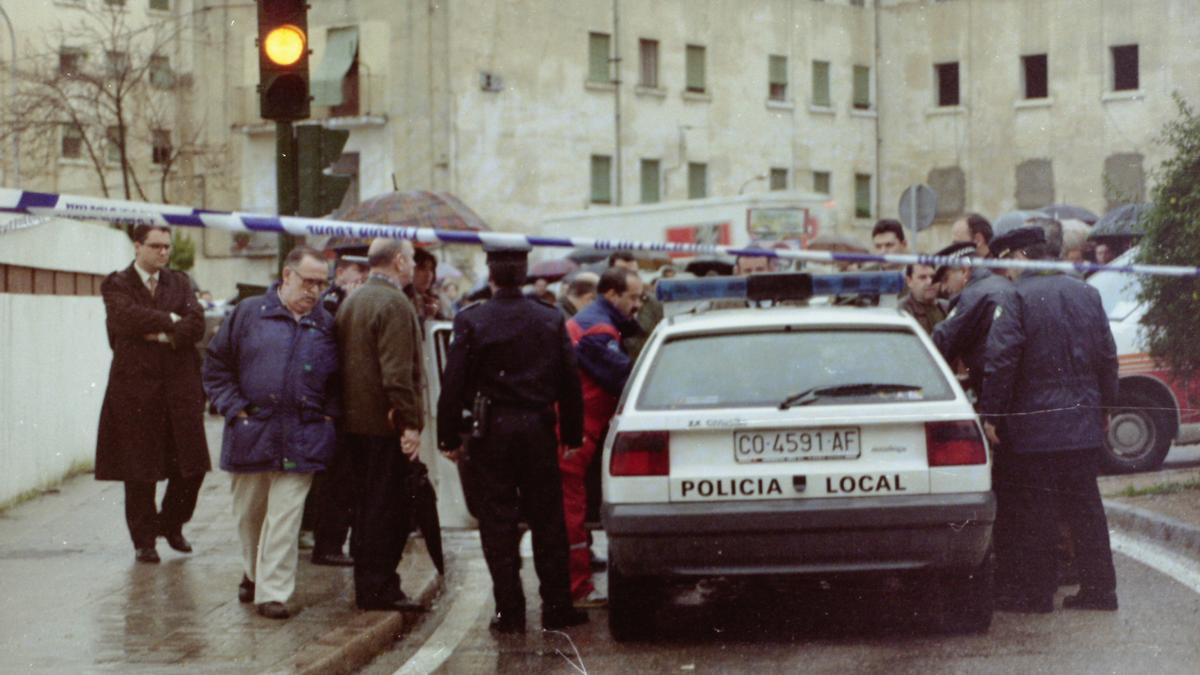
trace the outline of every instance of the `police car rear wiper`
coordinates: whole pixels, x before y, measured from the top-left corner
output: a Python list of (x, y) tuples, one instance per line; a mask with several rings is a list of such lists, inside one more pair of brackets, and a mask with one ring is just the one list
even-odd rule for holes
[(851, 384), (811, 388), (797, 393), (788, 397), (779, 404), (779, 410), (785, 410), (794, 406), (807, 405), (824, 397), (840, 397), (857, 396), (878, 393), (892, 393), (912, 391), (922, 391), (921, 387), (913, 385), (889, 383), (856, 383)]

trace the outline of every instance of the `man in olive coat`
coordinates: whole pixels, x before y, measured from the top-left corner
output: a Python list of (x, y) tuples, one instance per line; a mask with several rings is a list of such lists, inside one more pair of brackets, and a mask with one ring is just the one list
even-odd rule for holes
[(421, 329), (417, 313), (403, 289), (413, 278), (413, 247), (409, 241), (375, 239), (368, 252), (370, 275), (367, 281), (341, 304), (335, 320), (342, 368), (343, 430), (351, 460), (356, 507), (351, 546), (354, 568), (356, 605), (364, 610), (397, 610), (420, 609), (402, 591), (397, 570), (410, 529), (409, 494), (406, 480), (412, 473), (412, 462), (418, 452), (423, 421)]
[[(203, 427), (204, 394), (201, 386), (200, 358), (195, 345), (204, 335), (204, 315), (186, 275), (166, 268), (172, 239), (168, 227), (139, 225), (133, 232), (135, 260), (127, 269), (110, 274), (100, 287), (106, 310), (106, 326), (113, 357), (99, 425), (95, 467), (95, 479), (125, 482), (125, 517), (138, 562), (159, 563), (155, 545), (157, 536), (165, 536), (171, 548), (188, 553), (192, 548), (182, 534), (182, 526), (191, 519), (205, 472), (212, 468)], [(156, 482), (168, 480), (160, 512), (155, 503)]]

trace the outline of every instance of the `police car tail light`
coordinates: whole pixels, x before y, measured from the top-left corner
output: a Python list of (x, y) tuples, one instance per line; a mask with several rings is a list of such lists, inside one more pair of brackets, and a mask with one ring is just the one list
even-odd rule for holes
[(639, 431), (637, 432), (619, 432), (615, 437), (610, 462), (610, 476), (669, 476), (670, 457), (669, 452), (669, 431)]
[(972, 465), (987, 464), (986, 450), (979, 429), (974, 421), (933, 422), (925, 424), (926, 434), (928, 463), (930, 467)]

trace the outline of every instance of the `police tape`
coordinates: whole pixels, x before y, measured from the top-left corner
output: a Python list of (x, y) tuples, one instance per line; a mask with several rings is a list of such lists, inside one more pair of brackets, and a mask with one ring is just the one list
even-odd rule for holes
[(9, 233), (32, 228), (48, 223), (53, 218), (50, 216), (24, 216), (26, 217), (17, 218), (6, 222), (0, 223), (0, 235), (9, 234)]
[(640, 251), (705, 256), (748, 256), (777, 258), (835, 265), (839, 263), (895, 265), (917, 264), (963, 268), (968, 267), (1076, 272), (1110, 271), (1119, 273), (1184, 277), (1200, 277), (1200, 267), (1134, 264), (1126, 265), (1108, 265), (1059, 261), (963, 258), (953, 258), (922, 254), (878, 254), (730, 246), (707, 244), (600, 239), (589, 237), (553, 236), (511, 233), (445, 230), (337, 220), (196, 209), (191, 207), (47, 193), (0, 188), (0, 212), (19, 213), (33, 216), (102, 221), (122, 225), (151, 225), (216, 229), (234, 232), (257, 232), (319, 237), (324, 236), (402, 239), (425, 244), (496, 245)]

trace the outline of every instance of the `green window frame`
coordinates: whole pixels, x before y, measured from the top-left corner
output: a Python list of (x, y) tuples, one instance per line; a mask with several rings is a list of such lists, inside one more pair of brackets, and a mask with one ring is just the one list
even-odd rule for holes
[(707, 167), (707, 163), (688, 162), (688, 199), (701, 199), (707, 197), (708, 190)]
[(706, 47), (698, 45), (687, 45), (685, 54), (686, 76), (686, 91), (696, 93), (706, 93), (706, 72), (705, 67)]
[(861, 110), (869, 110), (871, 106), (870, 81), (870, 68), (867, 66), (861, 66), (857, 65), (853, 67), (853, 95), (852, 104), (854, 109)]
[(779, 55), (769, 55), (768, 66), (768, 99), (776, 101), (785, 101), (787, 98), (788, 71), (787, 66), (787, 57)]
[(830, 63), (826, 61), (818, 61), (814, 60), (812, 63), (812, 105), (820, 107), (831, 107), (830, 84)]
[(659, 159), (642, 159), (641, 163), (640, 172), (641, 193), (640, 198), (641, 203), (658, 203), (661, 199), (661, 164)]
[(871, 184), (872, 178), (870, 174), (855, 174), (855, 218), (872, 218), (872, 213)]
[(599, 83), (608, 83), (612, 81), (610, 64), (611, 52), (611, 38), (609, 34), (592, 32), (588, 36), (588, 50), (589, 58), (588, 81)]
[(612, 204), (612, 157), (607, 155), (591, 155), (591, 203), (598, 204)]

